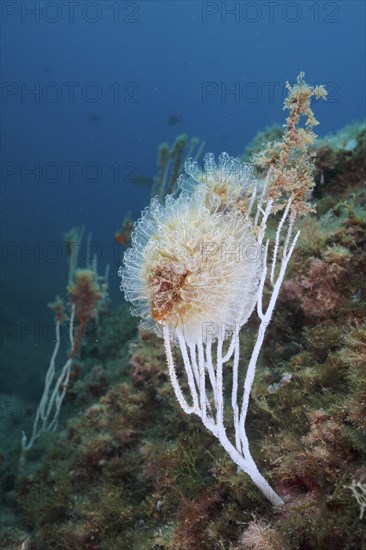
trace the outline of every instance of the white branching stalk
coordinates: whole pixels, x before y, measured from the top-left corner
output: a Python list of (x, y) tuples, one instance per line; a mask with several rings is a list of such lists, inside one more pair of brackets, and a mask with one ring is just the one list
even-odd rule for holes
[[(186, 413), (198, 415), (204, 424), (217, 438), (235, 463), (248, 474), (265, 496), (275, 505), (282, 505), (283, 501), (274, 491), (260, 473), (252, 457), (246, 430), (246, 420), (250, 396), (258, 358), (264, 339), (266, 330), (271, 320), (287, 266), (293, 252), (299, 233), (293, 236), (294, 219), (290, 213), (291, 200), (289, 200), (278, 225), (273, 246), (271, 266), (268, 266), (268, 240), (263, 248), (263, 264), (257, 298), (257, 311), (260, 322), (257, 335), (249, 362), (246, 369), (244, 384), (239, 392), (239, 361), (240, 357), (239, 340), (240, 325), (237, 324), (230, 341), (226, 355), (223, 351), (223, 332), (225, 328), (221, 326), (215, 347), (217, 357), (213, 358), (213, 342), (211, 336), (203, 333), (199, 339), (189, 345), (189, 354), (187, 350), (187, 345), (181, 330), (177, 329), (175, 335), (178, 342), (183, 360), (186, 380), (190, 395), (189, 399), (185, 397), (186, 389), (183, 388), (176, 370), (171, 344), (173, 335), (166, 324), (163, 329), (166, 352), (172, 384), (178, 401)], [(232, 359), (232, 389), (231, 396), (232, 422), (228, 427), (234, 435), (235, 444), (228, 438), (225, 426), (227, 420), (224, 409), (224, 371), (228, 371), (225, 364)], [(268, 218), (271, 212), (272, 203), (268, 200), (263, 209), (263, 204), (259, 204), (258, 223), (258, 246), (262, 246)], [(267, 307), (263, 309), (263, 297), (266, 280), (273, 286)], [(281, 238), (287, 228), (284, 239)]]
[[(49, 367), (45, 379), (44, 391), (37, 410), (31, 435), (29, 441), (24, 431), (22, 432), (21, 445), (20, 468), (24, 465), (26, 451), (32, 448), (34, 444), (42, 434), (47, 431), (55, 431), (57, 427), (61, 407), (67, 390), (73, 358), (69, 357), (56, 378), (56, 361), (58, 354), (61, 340), (60, 335), (60, 321), (57, 319), (55, 329), (56, 342), (53, 353), (51, 357)], [(74, 333), (75, 305), (72, 306), (69, 327), (69, 338), (72, 350), (74, 344)]]

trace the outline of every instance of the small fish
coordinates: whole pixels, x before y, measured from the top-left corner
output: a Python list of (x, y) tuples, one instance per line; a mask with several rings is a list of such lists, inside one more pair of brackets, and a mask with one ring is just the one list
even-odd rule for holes
[(127, 240), (125, 235), (124, 234), (120, 232), (116, 232), (114, 236), (115, 241), (119, 244), (123, 246), (126, 245)]
[(134, 177), (133, 182), (137, 184), (147, 186), (151, 186), (153, 182), (153, 178), (149, 176), (145, 175), (141, 175)]
[(101, 120), (101, 117), (97, 115), (93, 114), (90, 114), (88, 117), (89, 120), (95, 122), (97, 122)]
[(170, 127), (172, 127), (181, 122), (182, 122), (183, 118), (181, 115), (172, 115), (168, 118), (167, 122)]
[(129, 212), (125, 217), (122, 223), (122, 225), (121, 229), (115, 232), (114, 237), (116, 243), (121, 245), (124, 246), (128, 246), (130, 242), (133, 225), (132, 217), (131, 216), (131, 212)]

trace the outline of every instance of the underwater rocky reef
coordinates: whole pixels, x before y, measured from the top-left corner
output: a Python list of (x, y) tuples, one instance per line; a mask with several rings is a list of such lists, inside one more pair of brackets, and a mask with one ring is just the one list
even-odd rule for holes
[[(99, 346), (86, 337), (72, 371), (57, 432), (43, 434), (28, 452), (25, 466), (18, 471), (20, 419), (14, 418), (8, 429), (18, 437), (18, 443), (7, 436), (1, 452), (1, 479), (3, 512), (1, 546), (5, 550), (266, 550), (360, 550), (366, 547), (366, 364), (365, 283), (366, 261), (366, 230), (364, 193), (366, 132), (363, 124), (354, 124), (318, 141), (316, 148), (314, 202), (317, 208), (301, 222), (301, 234), (286, 274), (272, 322), (268, 327), (254, 382), (247, 422), (252, 452), (261, 472), (286, 503), (273, 508), (245, 473), (238, 473), (236, 466), (197, 417), (185, 415), (176, 400), (169, 379), (163, 345), (156, 335), (139, 330), (125, 303), (113, 311), (110, 303), (99, 320), (101, 333)], [(268, 139), (265, 132), (253, 140), (244, 156), (257, 152)], [(241, 356), (247, 359), (249, 352), (247, 338), (241, 338)], [(268, 128), (269, 137), (278, 136), (277, 128)], [(254, 332), (256, 319), (250, 319), (248, 328)]]

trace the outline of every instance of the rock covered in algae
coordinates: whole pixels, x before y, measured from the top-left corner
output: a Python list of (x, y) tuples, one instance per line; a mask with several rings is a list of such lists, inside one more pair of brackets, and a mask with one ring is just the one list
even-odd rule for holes
[[(72, 387), (68, 398), (75, 401), (75, 413), (38, 456), (38, 462), (15, 481), (5, 460), (2, 467), (2, 482), (10, 512), (18, 510), (12, 521), (18, 525), (18, 539), (4, 538), (9, 549), (26, 542), (30, 549), (140, 550), (285, 549), (313, 550), (324, 548), (335, 550), (360, 549), (364, 543), (364, 529), (358, 503), (349, 487), (353, 482), (366, 483), (365, 457), (366, 379), (365, 283), (362, 275), (366, 267), (363, 181), (365, 130), (359, 127), (321, 141), (317, 153), (317, 185), (313, 195), (318, 210), (303, 222), (300, 240), (287, 274), (273, 322), (269, 328), (254, 385), (248, 423), (254, 456), (262, 471), (287, 503), (280, 511), (269, 506), (246, 476), (238, 474), (235, 466), (197, 420), (185, 416), (176, 402), (168, 379), (161, 342), (154, 335), (139, 333), (133, 325), (117, 340), (111, 336), (105, 338), (98, 354), (92, 342), (85, 350), (83, 360), (96, 365), (85, 379), (78, 379), (79, 402)], [(93, 393), (93, 376), (100, 390)], [(247, 343), (242, 341), (243, 357), (247, 352)], [(289, 383), (278, 384), (285, 374)], [(275, 393), (268, 390), (278, 383)]]

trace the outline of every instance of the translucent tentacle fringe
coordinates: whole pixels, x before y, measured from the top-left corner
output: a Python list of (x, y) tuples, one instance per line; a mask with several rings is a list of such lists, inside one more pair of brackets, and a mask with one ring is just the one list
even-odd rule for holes
[[(310, 107), (311, 97), (325, 97), (325, 88), (307, 86), (301, 73), (295, 86), (287, 85), (288, 91), (285, 107), (290, 110), (283, 142), (268, 144), (262, 153), (254, 158), (255, 164), (265, 172), (263, 182), (257, 180), (252, 166), (223, 152), (216, 163), (213, 153), (205, 155), (203, 168), (190, 159), (185, 163), (186, 173), (179, 178), (180, 194), (177, 199), (167, 195), (164, 206), (155, 198), (135, 225), (132, 239), (133, 245), (124, 255), (124, 265), (119, 271), (122, 281), (121, 288), (132, 305), (132, 314), (142, 317), (142, 326), (153, 330), (163, 338), (171, 382), (178, 402), (186, 414), (196, 414), (217, 439), (240, 469), (247, 473), (262, 492), (274, 505), (282, 505), (283, 501), (261, 475), (252, 457), (246, 430), (247, 411), (258, 358), (276, 303), (285, 274), (299, 235), (295, 230), (296, 219), (309, 211), (310, 207), (306, 201), (313, 185), (311, 155), (308, 148), (316, 138), (311, 128), (317, 123)], [(256, 307), (259, 320), (258, 331), (244, 377), (240, 375), (240, 349), (239, 334)], [(224, 393), (224, 378), (230, 370), (226, 367), (229, 360), (232, 364), (231, 408), (227, 408)], [(278, 211), (282, 211), (272, 243), (267, 236), (268, 224)], [(176, 364), (172, 344), (179, 349), (182, 360)], [(301, 116), (306, 116), (305, 130), (298, 126)], [(263, 298), (265, 287), (270, 288), (266, 307)], [(225, 428), (228, 424), (232, 427), (233, 441), (228, 436)]]

